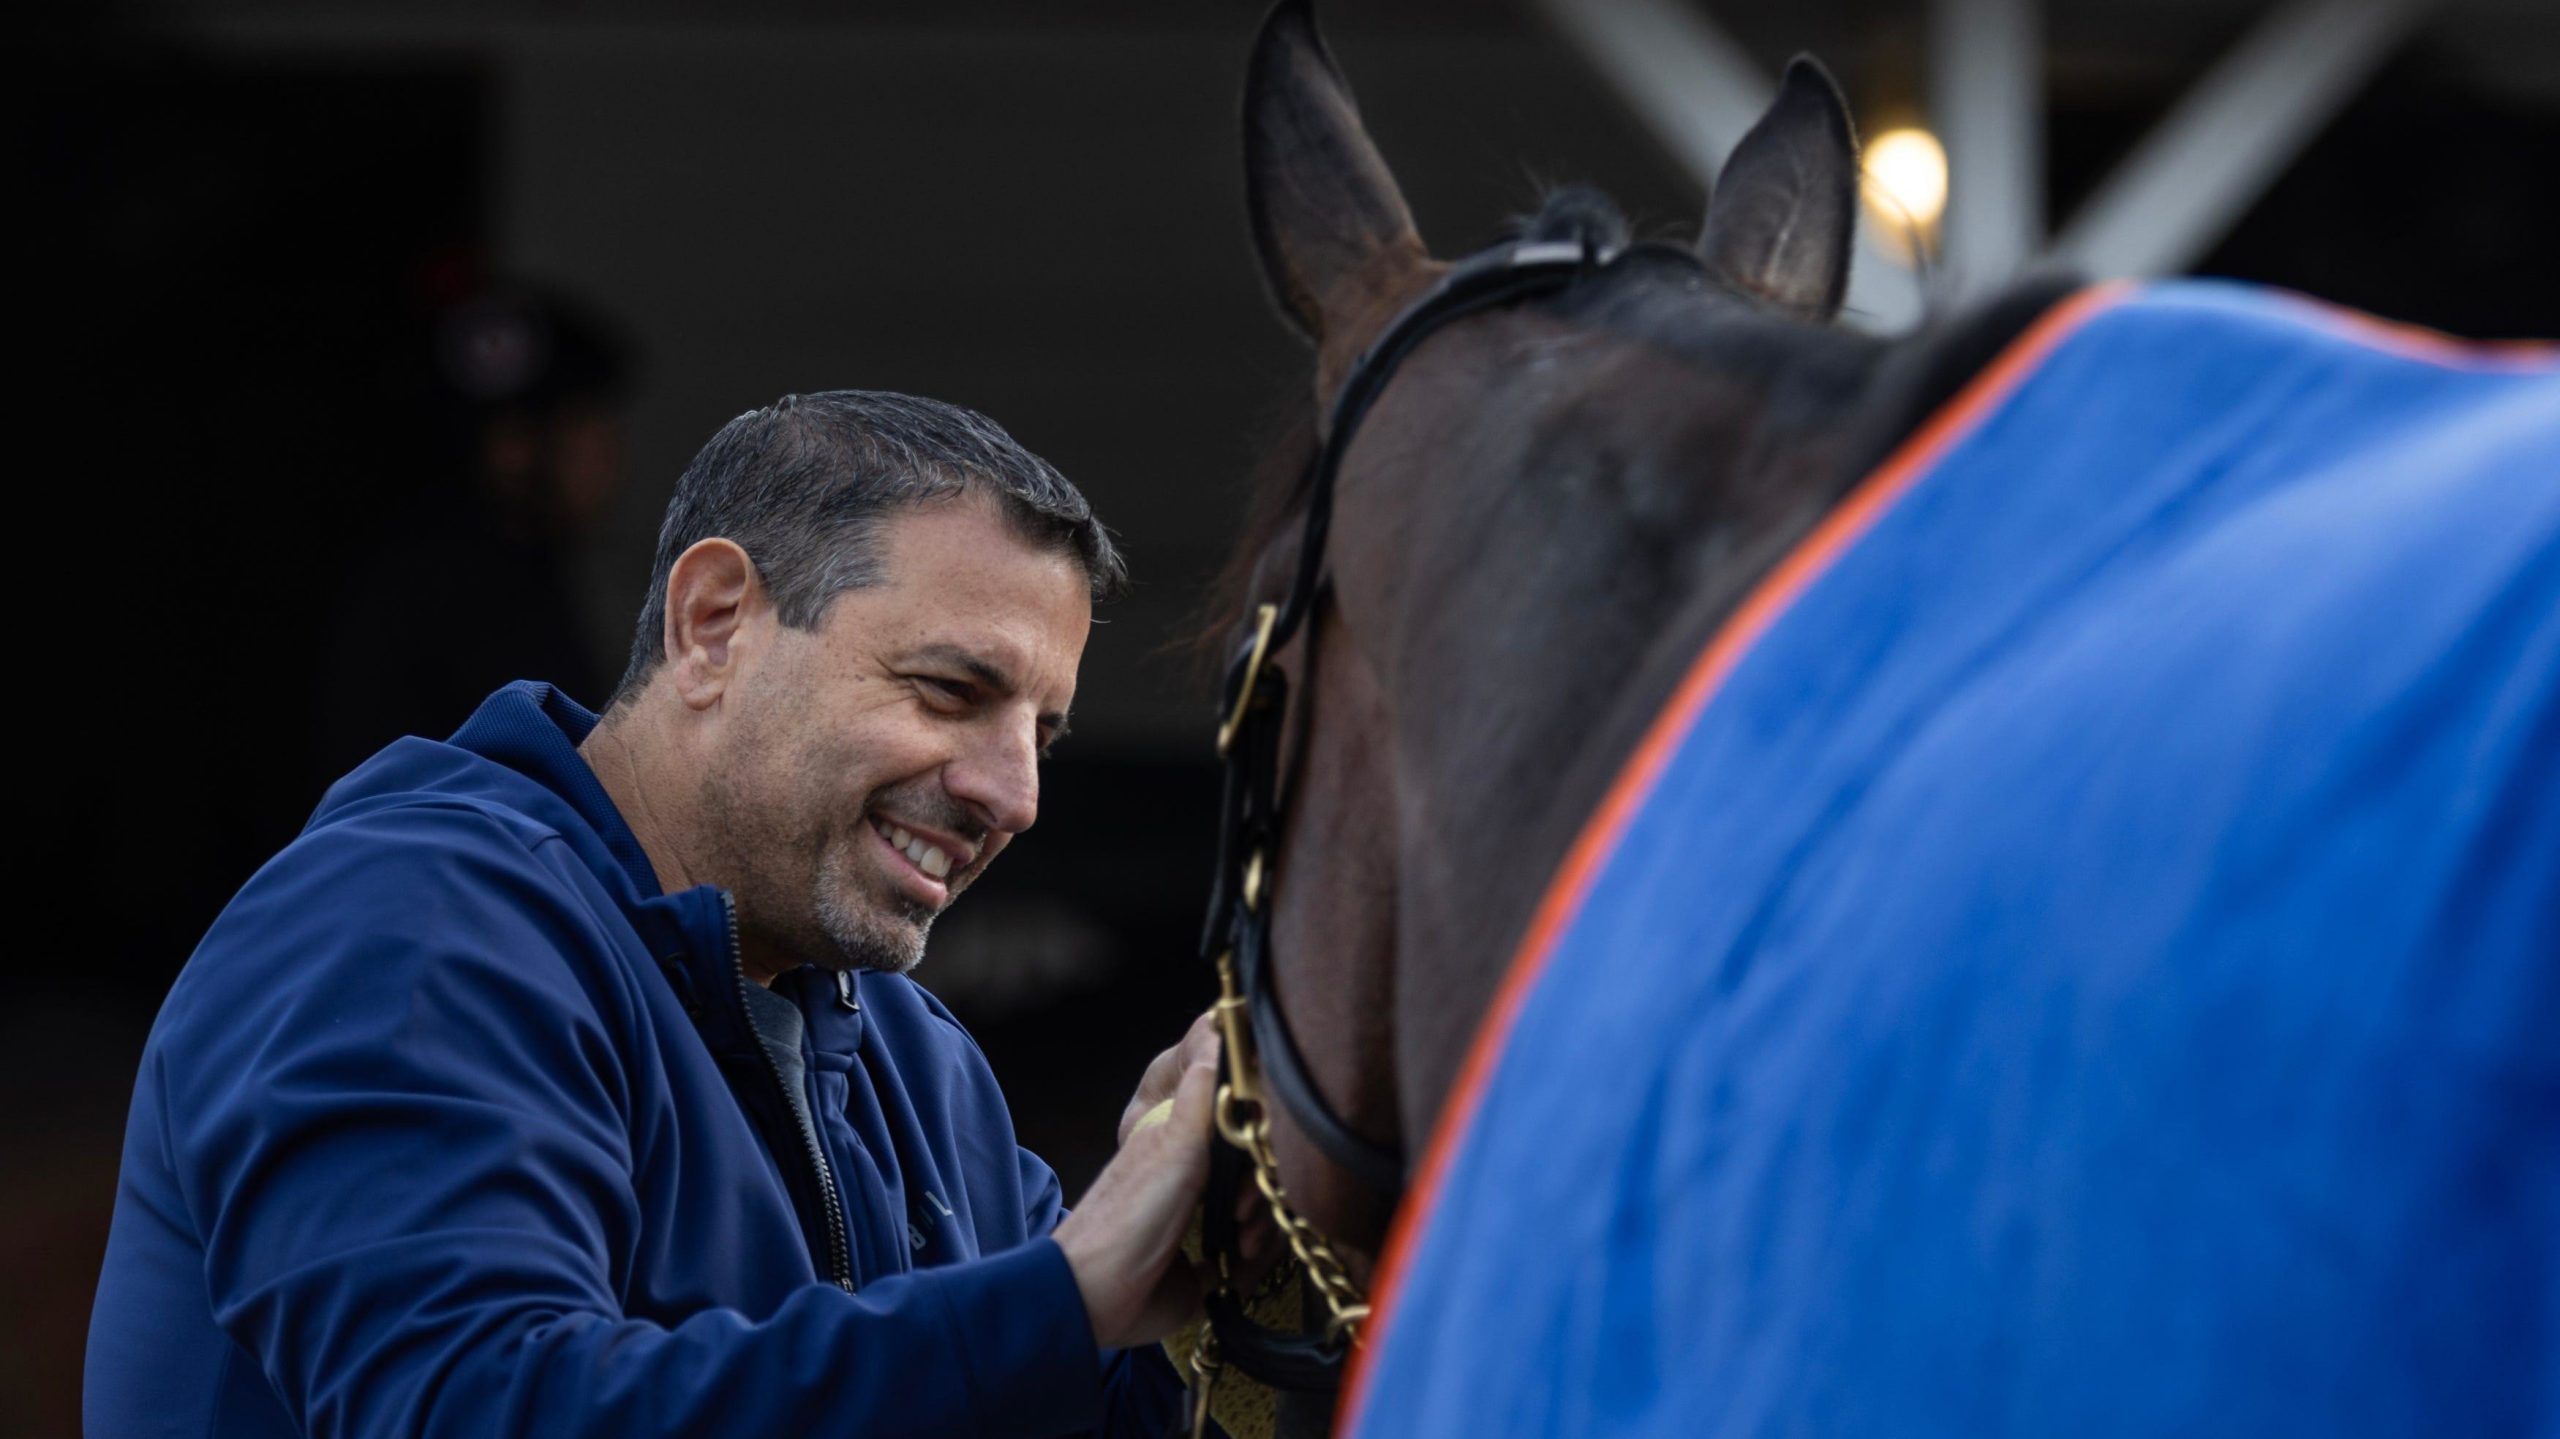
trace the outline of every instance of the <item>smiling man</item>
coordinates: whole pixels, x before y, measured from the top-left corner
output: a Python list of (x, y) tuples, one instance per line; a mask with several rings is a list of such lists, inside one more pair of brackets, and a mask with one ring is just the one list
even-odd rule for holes
[[(668, 518), (635, 652), (616, 701), (581, 748), (672, 889), (703, 880), (726, 885), (739, 902), (745, 966), (761, 984), (797, 964), (904, 973), (919, 963), (930, 921), (1036, 818), (1039, 759), (1064, 732), (1097, 587), (1116, 582), (1119, 560), (1083, 502), (1061, 477), (977, 415), (903, 396), (795, 398), (731, 424), (694, 464)], [(761, 597), (772, 634), (752, 665), (735, 664), (734, 644)], [(828, 483), (836, 469), (912, 476), (867, 494)], [(966, 466), (1010, 478), (1010, 486), (970, 480)]]
[(536, 682), (500, 690), (447, 742), (401, 739), (332, 787), (302, 835), (246, 885), (210, 931), (164, 1005), (139, 1077), (85, 1377), (91, 1434), (163, 1434), (1150, 1434), (1175, 1426), (1177, 1380), (1153, 1347), (1197, 1299), (1176, 1247), (1205, 1172), (1214, 1038), (1201, 1026), (1149, 1070), (1129, 1113), (1172, 1099), (1171, 1123), (1124, 1126), (1125, 1146), (1070, 1217), (1051, 1171), (1019, 1147), (986, 1061), (939, 1003), (910, 980), (934, 918), (1037, 818), (1039, 757), (1065, 729), (1094, 599), (1119, 581), (1120, 559), (1080, 493), (980, 415), (907, 396), (846, 392), (789, 398), (729, 423), (685, 472), (666, 518), (628, 672), (601, 719)]

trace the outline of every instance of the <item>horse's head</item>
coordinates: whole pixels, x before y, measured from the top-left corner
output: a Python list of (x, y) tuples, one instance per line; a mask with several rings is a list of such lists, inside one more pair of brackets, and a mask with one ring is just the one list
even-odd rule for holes
[[(1809, 418), (1868, 349), (1816, 342), (1846, 290), (1855, 200), (1855, 145), (1839, 93), (1815, 65), (1797, 62), (1768, 113), (1732, 156), (1692, 256), (1637, 254), (1562, 296), (1459, 319), (1404, 360), (1342, 457), (1323, 599), (1276, 659), (1296, 698), (1281, 753), (1296, 756), (1270, 888), (1275, 983), (1323, 1096), (1353, 1128), (1376, 1140), (1419, 1145), (1531, 901), (1602, 780), (1581, 780), (1594, 752), (1621, 753), (1654, 644), (1719, 562), (1731, 569), (1784, 514), (1820, 511), (1802, 488), (1760, 476), (1775, 416)], [(1378, 334), (1449, 269), (1431, 257), (1303, 3), (1287, 0), (1266, 21), (1252, 57), (1243, 115), (1253, 238), (1278, 307), (1315, 350), (1313, 401), (1321, 417)], [(1374, 1249), (1388, 1203), (1323, 1160), (1284, 1113), (1274, 1122), (1288, 1186), (1320, 1228)], [(1280, 599), (1296, 569), (1304, 483), (1267, 493), (1237, 568), (1240, 630), (1260, 603)], [(1528, 238), (1619, 243), (1625, 226), (1605, 200), (1569, 193), (1530, 223)], [(1723, 336), (1715, 364), (1694, 353), (1700, 332)], [(1666, 307), (1680, 310), (1676, 334), (1655, 324)]]

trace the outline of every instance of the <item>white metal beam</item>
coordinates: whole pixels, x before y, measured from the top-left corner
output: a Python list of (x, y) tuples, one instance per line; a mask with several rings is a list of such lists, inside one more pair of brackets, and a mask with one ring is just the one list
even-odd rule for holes
[(1979, 294), (2012, 279), (2042, 247), (2045, 237), (2041, 0), (1934, 0), (1928, 17), (1929, 114), (1949, 157), (1950, 188), (1940, 236), (1941, 273), (1933, 279), (1945, 295)]
[[(1546, 17), (1614, 87), (1672, 155), (1705, 186), (1711, 186), (1727, 156), (1775, 96), (1775, 83), (1761, 66), (1702, 14), (1676, 0), (1537, 0)], [(1877, 331), (1903, 331), (1918, 323), (1923, 311), (1920, 285), (1908, 265), (1876, 237), (1861, 206), (1859, 244), (1846, 308), (1849, 321)]]
[(2095, 276), (2166, 274), (2184, 270), (2200, 259), (2429, 11), (2434, 0), (2285, 0), (2217, 63), (2114, 171), (2069, 224), (2054, 249), (2060, 259)]

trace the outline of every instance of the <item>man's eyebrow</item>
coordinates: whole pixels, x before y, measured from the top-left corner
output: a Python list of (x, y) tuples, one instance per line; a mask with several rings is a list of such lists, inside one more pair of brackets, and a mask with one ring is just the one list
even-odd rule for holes
[[(1009, 673), (998, 664), (968, 649), (946, 642), (927, 645), (916, 653), (917, 661), (945, 664), (961, 671), (974, 681), (1007, 696), (1015, 693), (1015, 685)], [(1047, 741), (1052, 744), (1066, 737), (1070, 730), (1068, 715), (1063, 712), (1047, 712), (1038, 716), (1039, 722), (1052, 730)]]
[(1015, 686), (1008, 672), (995, 662), (959, 646), (947, 643), (935, 643), (924, 647), (915, 654), (918, 661), (939, 663), (960, 670), (975, 682), (1007, 694), (1014, 693)]

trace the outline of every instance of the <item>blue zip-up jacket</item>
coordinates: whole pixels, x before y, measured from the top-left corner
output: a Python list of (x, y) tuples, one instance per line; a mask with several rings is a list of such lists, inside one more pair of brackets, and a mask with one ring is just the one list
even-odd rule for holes
[(1017, 1142), (990, 1067), (945, 1008), (905, 977), (800, 970), (751, 995), (739, 967), (729, 897), (710, 886), (665, 896), (637, 842), (576, 750), (595, 718), (544, 685), (516, 684), (494, 695), (448, 743), (402, 739), (333, 787), (301, 836), (254, 876), (213, 925), (163, 1005), (135, 1086), (112, 1234), (95, 1304), (85, 1380), (90, 1435), (1037, 1435), (1165, 1432), (1180, 1409), (1174, 1375), (1157, 1350), (1102, 1354), (1052, 1228), (1063, 1213), (1058, 1180)]

